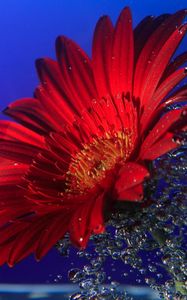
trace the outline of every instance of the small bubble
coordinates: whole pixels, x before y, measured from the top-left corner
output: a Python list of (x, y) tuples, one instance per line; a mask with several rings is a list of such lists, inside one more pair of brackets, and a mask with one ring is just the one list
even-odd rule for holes
[(81, 293), (78, 293), (71, 295), (70, 300), (82, 300), (83, 298), (82, 299), (82, 294)]
[(184, 28), (182, 27), (181, 26), (178, 30), (179, 34), (183, 35), (182, 34), (184, 33)]
[(148, 265), (148, 268), (150, 272), (156, 272), (157, 271), (156, 267), (152, 265)]
[(68, 276), (69, 280), (73, 282), (74, 283), (80, 282), (85, 276), (83, 271), (79, 269), (78, 269), (74, 268), (76, 269), (72, 269), (68, 272)]

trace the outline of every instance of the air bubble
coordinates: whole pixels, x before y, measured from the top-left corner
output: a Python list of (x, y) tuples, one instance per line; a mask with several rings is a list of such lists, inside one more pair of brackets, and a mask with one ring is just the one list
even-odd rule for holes
[(74, 283), (80, 282), (85, 276), (83, 271), (79, 269), (78, 269), (74, 268), (76, 269), (72, 269), (68, 272), (68, 276), (69, 280), (73, 282)]

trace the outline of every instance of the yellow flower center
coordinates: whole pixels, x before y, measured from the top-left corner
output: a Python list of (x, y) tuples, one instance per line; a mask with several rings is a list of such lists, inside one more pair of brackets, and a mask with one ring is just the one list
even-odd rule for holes
[(72, 159), (67, 173), (66, 180), (67, 187), (66, 192), (75, 194), (79, 193), (84, 193), (98, 184), (101, 180), (105, 179), (106, 171), (113, 169), (117, 163), (126, 161), (129, 157), (133, 149), (134, 144), (131, 132), (118, 132), (112, 134), (107, 132), (104, 137), (98, 137), (93, 139), (91, 143), (83, 145), (83, 149), (75, 155)]

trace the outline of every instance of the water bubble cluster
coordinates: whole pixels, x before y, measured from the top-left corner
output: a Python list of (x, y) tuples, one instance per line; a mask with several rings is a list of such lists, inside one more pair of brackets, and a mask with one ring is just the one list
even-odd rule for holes
[[(92, 236), (90, 242), (90, 247), (85, 251), (78, 251), (77, 256), (86, 258), (87, 262), (82, 268), (75, 268), (70, 270), (68, 275), (71, 282), (79, 284), (80, 290), (69, 298), (72, 300), (81, 300), (85, 299), (90, 300), (114, 300), (127, 300), (133, 299), (127, 295), (127, 291), (122, 290), (119, 283), (112, 279), (112, 272), (115, 271), (115, 262), (118, 261), (125, 266), (121, 275), (124, 284), (130, 273), (136, 272), (135, 284), (146, 284), (156, 290), (162, 299), (186, 299), (187, 291), (187, 265), (185, 249), (187, 240), (186, 236), (187, 216), (186, 202), (187, 200), (187, 158), (186, 154), (187, 146), (185, 133), (178, 137), (182, 146), (178, 149), (171, 152), (154, 161), (151, 167), (152, 176), (145, 184), (144, 188), (145, 192), (145, 205), (149, 200), (149, 205), (143, 208), (139, 206), (127, 204), (123, 206), (116, 206), (116, 212), (112, 214), (105, 233)], [(69, 244), (68, 237), (64, 240), (59, 242), (57, 247), (62, 255), (68, 255)], [(109, 259), (112, 259), (111, 271), (108, 276), (105, 266)]]

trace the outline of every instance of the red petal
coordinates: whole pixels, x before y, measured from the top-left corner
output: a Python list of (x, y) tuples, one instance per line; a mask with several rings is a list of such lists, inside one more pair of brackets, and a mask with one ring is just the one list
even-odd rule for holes
[(125, 8), (121, 13), (119, 17), (115, 28), (113, 40), (112, 51), (111, 69), (110, 73), (111, 77), (111, 90), (113, 95), (123, 92), (127, 93), (132, 94), (132, 81), (134, 61), (134, 46), (133, 42), (134, 42), (133, 36), (132, 21), (131, 13), (129, 8)]
[(36, 62), (38, 72), (42, 85), (37, 88), (35, 94), (48, 114), (51, 115), (55, 123), (55, 125), (58, 129), (64, 122), (70, 123), (73, 122), (75, 118), (75, 114), (79, 114), (78, 110), (79, 106), (77, 108), (77, 99), (73, 96), (64, 91), (64, 83), (64, 78), (61, 73), (60, 69), (57, 63), (51, 59), (38, 59)]
[(185, 63), (187, 62), (187, 52), (185, 52), (183, 53), (178, 56), (172, 61), (170, 63), (167, 67), (162, 77), (161, 81), (165, 80), (165, 78), (169, 77), (169, 76)]
[(173, 139), (173, 134), (167, 134), (164, 137), (154, 144), (149, 148), (142, 154), (141, 159), (146, 160), (153, 160), (170, 151), (174, 149), (179, 146)]
[(109, 94), (110, 92), (109, 75), (110, 71), (111, 49), (112, 44), (113, 26), (109, 17), (105, 16), (101, 18), (100, 19), (97, 24), (95, 29), (93, 42), (92, 53), (93, 68), (95, 81), (97, 87), (98, 93), (100, 98)]
[(36, 250), (36, 259), (39, 260), (59, 241), (64, 235), (67, 231), (67, 229), (69, 222), (70, 217), (68, 213), (65, 214), (63, 211), (59, 214), (59, 212), (58, 212), (53, 215), (51, 215), (49, 225), (48, 223), (42, 234)]
[(0, 186), (11, 185), (15, 185), (19, 184), (23, 181), (22, 178), (22, 177), (28, 169), (28, 166), (23, 164), (7, 161), (7, 163), (3, 165), (1, 163), (0, 166)]
[[(116, 181), (114, 189), (114, 193), (117, 193), (117, 200), (135, 201), (138, 200), (142, 199), (143, 195), (141, 192), (141, 197), (139, 192), (140, 192), (142, 188), (140, 187), (145, 178), (149, 176), (149, 173), (147, 169), (143, 166), (139, 164), (131, 162), (128, 163), (126, 163), (120, 170)], [(126, 195), (130, 195), (131, 193), (130, 199), (126, 198)]]
[(24, 201), (24, 195), (25, 191), (21, 188), (16, 185), (9, 184), (6, 182), (5, 181), (5, 185), (0, 185), (0, 208), (3, 209), (12, 207), (16, 205), (20, 205), (20, 203), (23, 199)]
[(168, 111), (170, 112), (164, 114), (157, 123), (154, 128), (150, 131), (148, 135), (145, 139), (141, 147), (141, 152), (140, 157), (142, 157), (144, 153), (148, 149), (163, 135), (169, 130), (174, 123), (180, 119), (183, 111), (183, 109), (175, 109), (177, 110)]
[(149, 71), (143, 85), (140, 97), (141, 98), (143, 103), (147, 103), (147, 100), (151, 98), (157, 86), (166, 67), (168, 63), (179, 44), (186, 33), (187, 29), (187, 24), (183, 25), (179, 28), (171, 35), (158, 54), (152, 63), (151, 63)]
[(7, 140), (18, 141), (38, 147), (44, 147), (44, 138), (38, 134), (28, 129), (21, 125), (14, 122), (5, 120), (1, 120), (0, 123), (0, 138), (3, 139)]
[(86, 204), (82, 204), (79, 208), (77, 208), (74, 214), (69, 223), (70, 228), (69, 229), (70, 234), (70, 238), (73, 244), (78, 247), (85, 248), (91, 233), (88, 228), (88, 217), (90, 214), (90, 203)]
[(25, 164), (30, 164), (34, 158), (38, 153), (41, 149), (34, 146), (29, 145), (24, 143), (19, 142), (9, 141), (0, 140), (0, 156), (11, 160)]
[(9, 253), (12, 246), (11, 243), (7, 243), (9, 244), (4, 245), (6, 246), (0, 247), (0, 266), (6, 263), (7, 262)]
[(27, 229), (20, 233), (15, 240), (12, 246), (9, 256), (8, 260), (8, 264), (9, 266), (13, 266), (13, 265), (32, 253), (33, 252), (34, 252), (41, 236), (42, 236), (43, 231), (47, 225), (50, 221), (50, 215), (45, 215), (43, 216), (36, 216), (36, 220), (32, 220), (31, 224), (27, 227)]
[(136, 63), (139, 56), (147, 41), (151, 35), (169, 16), (169, 14), (164, 14), (160, 16), (156, 18), (155, 18), (152, 16), (145, 17), (136, 27), (134, 30), (134, 35), (135, 53), (135, 61)]
[(33, 211), (32, 204), (27, 201), (24, 197), (25, 193), (25, 189), (22, 186), (24, 185), (23, 176), (29, 167), (26, 165), (15, 163), (11, 161), (6, 160), (2, 160), (0, 167), (0, 216), (1, 214), (0, 222), (0, 226), (4, 225), (15, 218), (19, 217), (24, 214)]
[(9, 224), (7, 227), (3, 228), (0, 228), (0, 246), (2, 246), (7, 243), (13, 240), (15, 240), (16, 236), (22, 231), (23, 231), (28, 227), (28, 223), (21, 222), (17, 222), (13, 224)]
[(14, 122), (8, 121), (2, 120), (4, 121), (0, 121), (0, 155), (5, 158), (15, 161), (27, 164), (31, 162), (33, 158), (41, 149), (45, 149), (45, 142), (44, 137), (43, 137), (36, 133), (26, 128), (21, 125)]
[(99, 233), (103, 232), (104, 228), (103, 222), (104, 199), (103, 193), (96, 198), (91, 199), (87, 199), (84, 204), (80, 205), (80, 207), (76, 210), (72, 219), (71, 219), (69, 231), (70, 231), (70, 237), (73, 243), (79, 247), (84, 248), (85, 248), (89, 238), (91, 234), (95, 232)]
[(22, 198), (20, 198), (20, 202), (15, 204), (13, 204), (8, 207), (4, 209), (0, 210), (0, 227), (7, 225), (8, 222), (11, 222), (23, 217), (23, 216), (32, 214), (34, 210), (33, 205), (34, 207), (33, 203), (29, 203), (29, 201), (25, 200), (24, 197)]
[[(58, 61), (68, 90), (70, 89), (72, 93), (72, 96), (75, 95), (75, 100), (73, 96), (74, 101), (72, 101), (72, 105), (78, 105), (80, 109), (85, 107), (89, 107), (91, 99), (97, 98), (96, 88), (95, 88), (93, 75), (92, 70), (91, 62), (89, 58), (86, 54), (76, 43), (69, 39), (63, 36), (62, 36), (57, 39), (56, 44), (56, 49)], [(78, 109), (80, 113), (82, 111)]]
[(104, 222), (103, 218), (104, 204), (105, 201), (104, 194), (101, 194), (95, 199), (91, 214), (88, 226), (91, 232), (95, 234), (97, 233), (98, 234), (103, 232), (104, 230)]
[(148, 127), (148, 124), (151, 119), (152, 119), (152, 115), (154, 112), (154, 111), (165, 97), (167, 96), (169, 92), (171, 92), (174, 87), (187, 76), (183, 69), (181, 69), (176, 71), (172, 74), (164, 81), (162, 83), (157, 89), (154, 94), (152, 98), (150, 98), (150, 99), (145, 107), (143, 114), (141, 118), (141, 119), (142, 128), (141, 126), (142, 133), (144, 129)]
[(130, 188), (120, 192), (118, 196), (117, 201), (129, 201), (136, 202), (136, 201), (138, 202), (142, 200), (143, 200), (143, 185), (142, 183), (138, 185), (137, 185), (132, 188)]
[(37, 99), (31, 99), (33, 98), (29, 99), (24, 99), (18, 100), (10, 104), (3, 112), (5, 114), (11, 117), (27, 128), (39, 134), (43, 135), (49, 132), (50, 131), (54, 130), (54, 126), (52, 118), (46, 113), (40, 103)]
[[(184, 35), (185, 27), (176, 29), (176, 25), (181, 23), (186, 13), (184, 10), (183, 10), (167, 18), (165, 22), (158, 27), (153, 33), (148, 40), (140, 54), (136, 67), (134, 82), (134, 93), (135, 97), (139, 97), (143, 106), (148, 97), (152, 96), (153, 93), (161, 77), (170, 58), (180, 41)], [(148, 88), (151, 92), (151, 94), (148, 94)], [(182, 30), (180, 35), (179, 30)]]

